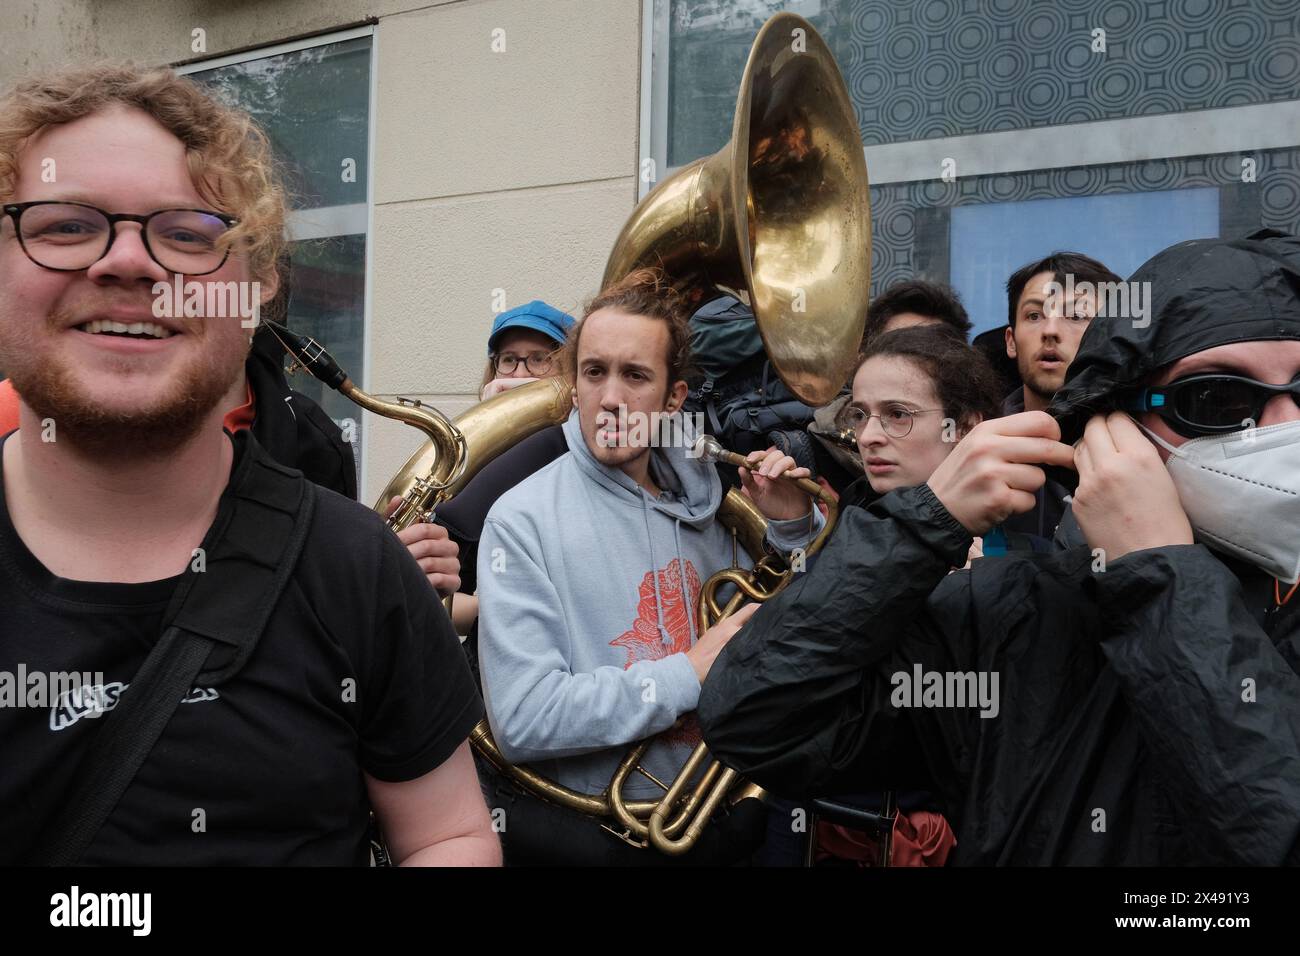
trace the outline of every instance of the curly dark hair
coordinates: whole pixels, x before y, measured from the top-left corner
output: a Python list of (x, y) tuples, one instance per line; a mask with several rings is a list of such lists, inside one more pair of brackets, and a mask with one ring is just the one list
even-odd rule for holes
[(578, 348), (582, 330), (588, 317), (600, 309), (615, 308), (628, 313), (660, 320), (668, 324), (669, 344), (667, 356), (669, 385), (686, 377), (691, 362), (689, 322), (692, 310), (685, 297), (672, 284), (662, 269), (649, 267), (636, 270), (602, 290), (585, 305), (581, 318), (570, 331), (561, 354), (561, 367), (571, 383), (576, 381)]
[(886, 332), (874, 338), (860, 355), (858, 369), (869, 359), (884, 356), (905, 358), (917, 365), (929, 378), (945, 414), (963, 427), (971, 427), (979, 421), (998, 417), (1000, 413), (1000, 390), (997, 375), (986, 357), (949, 326), (917, 326)]

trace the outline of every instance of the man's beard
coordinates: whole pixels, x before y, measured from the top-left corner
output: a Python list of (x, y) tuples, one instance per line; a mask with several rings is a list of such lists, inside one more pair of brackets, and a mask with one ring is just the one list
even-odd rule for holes
[(54, 440), (74, 447), (78, 452), (99, 461), (126, 461), (167, 456), (192, 439), (237, 378), (242, 365), (232, 362), (225, 369), (216, 361), (203, 361), (185, 366), (168, 392), (145, 408), (125, 410), (108, 409), (90, 400), (78, 389), (66, 364), (48, 360), (43, 362), (20, 362), (6, 368), (14, 388), (24, 403), (43, 421), (47, 419), (54, 424)]
[[(1050, 401), (1060, 386), (1061, 382), (1054, 380), (1052, 376), (1040, 372), (1032, 359), (1025, 363), (1028, 367), (1022, 367), (1018, 365), (1018, 371), (1022, 382), (1027, 389), (1044, 401)], [(1063, 381), (1064, 373), (1059, 377)]]

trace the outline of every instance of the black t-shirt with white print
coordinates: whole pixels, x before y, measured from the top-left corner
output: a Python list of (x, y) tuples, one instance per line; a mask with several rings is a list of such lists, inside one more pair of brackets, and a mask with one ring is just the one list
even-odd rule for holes
[[(387, 782), (415, 779), (440, 765), (465, 739), (484, 711), (458, 640), (432, 588), (412, 558), (374, 512), (331, 492), (317, 488), (317, 504), (300, 561), (257, 646), (239, 674), (217, 688), (195, 687), (178, 708), (161, 738), (81, 861), (91, 865), (365, 864), (368, 807), (362, 771)], [(162, 616), (179, 578), (139, 584), (93, 583), (54, 577), (16, 535), (4, 495), (0, 469), (0, 672), (9, 672), (10, 688), (22, 673), (78, 672), (103, 675), (102, 707), (113, 706), (159, 636)], [(76, 772), (102, 723), (93, 707), (73, 696), (47, 707), (0, 706), (0, 865), (34, 861), (57, 810), (72, 790)], [(246, 432), (235, 436), (236, 461), (257, 445)]]

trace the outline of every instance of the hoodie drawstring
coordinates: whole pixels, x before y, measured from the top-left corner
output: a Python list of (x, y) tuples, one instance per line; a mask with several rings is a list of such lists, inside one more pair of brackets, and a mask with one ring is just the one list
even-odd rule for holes
[(664, 624), (659, 577), (653, 547), (653, 536), (650, 525), (649, 510), (646, 493), (642, 490), (640, 494), (650, 555), (650, 566), (654, 592), (657, 618), (657, 625), (662, 644), (671, 646), (672, 640)]
[(691, 603), (685, 567), (680, 540), (680, 519), (674, 519), (674, 526), (675, 543), (679, 568), (680, 587), (688, 623), (690, 642), (692, 648), (696, 642), (696, 631), (694, 623), (694, 609)]

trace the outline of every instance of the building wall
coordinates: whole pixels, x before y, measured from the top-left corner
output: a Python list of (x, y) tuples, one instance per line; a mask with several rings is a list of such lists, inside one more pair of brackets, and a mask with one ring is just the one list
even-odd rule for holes
[[(5, 0), (0, 5), (0, 88), (27, 71), (101, 56), (164, 64), (194, 58), (192, 30), (204, 29), (207, 57), (377, 17), (373, 65), (378, 74), (374, 110), (373, 208), (367, 389), (387, 398), (399, 394), (425, 399), (452, 416), (474, 403), (496, 294), (509, 308), (537, 297), (571, 310), (597, 289), (606, 256), (636, 197), (641, 0), (178, 0)], [(421, 441), (413, 429), (371, 417), (366, 431), (363, 500), (371, 500)], [(504, 36), (504, 51), (492, 48)]]
[[(571, 311), (596, 290), (607, 254), (636, 197), (640, 4), (633, 0), (485, 0), (381, 19), (377, 42), (378, 79), (375, 157), (371, 385), (387, 392), (414, 393), (453, 414), (470, 404), (486, 361), (486, 329), (491, 320), (494, 290), (504, 290), (504, 303), (511, 307), (538, 297)], [(387, 478), (412, 448), (408, 429), (383, 423), (369, 429), (367, 485), (377, 493), (377, 472)], [(505, 53), (491, 53), (490, 38), (494, 29), (505, 30)]]
[(7, 88), (15, 79), (26, 73), (98, 55), (99, 44), (94, 28), (91, 0), (5, 0), (0, 6), (0, 88)]

